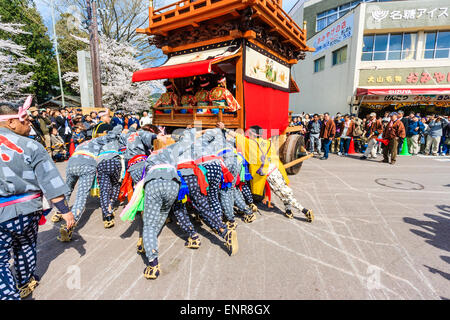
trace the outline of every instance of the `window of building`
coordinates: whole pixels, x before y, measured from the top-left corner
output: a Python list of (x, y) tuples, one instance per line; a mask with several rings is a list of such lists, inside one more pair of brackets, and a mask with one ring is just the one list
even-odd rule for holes
[(315, 60), (314, 63), (314, 72), (316, 73), (321, 71), (324, 70), (325, 66), (325, 56), (324, 56), (320, 58)]
[(415, 59), (416, 51), (417, 37), (417, 33), (400, 33), (396, 34), (366, 35), (363, 39), (363, 44), (362, 61), (374, 61), (397, 60), (410, 60)]
[(352, 1), (337, 7), (325, 11), (318, 14), (316, 20), (316, 33), (324, 29), (338, 19), (343, 16), (348, 12), (353, 9), (362, 2), (375, 2), (394, 1), (392, 0), (360, 0), (356, 1)]
[(444, 59), (450, 57), (450, 31), (439, 31), (437, 32), (427, 32), (426, 35), (425, 47), (424, 56), (425, 59)]
[(341, 64), (346, 62), (347, 54), (347, 46), (345, 46), (335, 51), (333, 51), (332, 56), (332, 63), (333, 67), (335, 65)]

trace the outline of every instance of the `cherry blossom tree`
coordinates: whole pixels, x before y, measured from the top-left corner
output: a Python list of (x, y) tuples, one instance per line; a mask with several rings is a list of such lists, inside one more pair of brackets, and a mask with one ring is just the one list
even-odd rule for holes
[(10, 35), (8, 39), (0, 39), (0, 100), (5, 100), (16, 101), (21, 99), (25, 94), (22, 93), (23, 90), (31, 86), (33, 83), (32, 79), (33, 73), (22, 74), (18, 69), (20, 65), (35, 65), (35, 60), (25, 55), (25, 47), (17, 44), (14, 41), (14, 35), (23, 34), (29, 34), (22, 30), (23, 24), (6, 23), (2, 23), (0, 18), (0, 32), (2, 32)]
[[(101, 35), (99, 48), (100, 56), (101, 79), (103, 95), (103, 104), (112, 110), (116, 110), (121, 109), (129, 111), (135, 111), (148, 110), (150, 105), (150, 95), (158, 91), (163, 91), (163, 87), (160, 81), (153, 81), (141, 83), (131, 83), (132, 75), (135, 71), (145, 68), (137, 61), (138, 52), (134, 47), (127, 43), (117, 41)], [(73, 89), (79, 92), (78, 73), (72, 72), (67, 72), (63, 77), (66, 82), (71, 83)], [(78, 40), (88, 43), (89, 40), (73, 36)]]

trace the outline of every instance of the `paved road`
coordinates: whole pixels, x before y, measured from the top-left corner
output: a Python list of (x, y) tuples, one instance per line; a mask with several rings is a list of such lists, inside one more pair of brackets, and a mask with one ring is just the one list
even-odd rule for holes
[[(38, 274), (42, 276), (41, 283), (33, 295), (33, 299), (433, 299), (450, 298), (450, 158), (400, 157), (395, 166), (373, 161), (362, 161), (355, 157), (343, 158), (331, 155), (328, 162), (313, 158), (307, 161), (298, 175), (292, 178), (291, 185), (303, 206), (314, 209), (316, 220), (310, 225), (298, 213), (293, 221), (285, 218), (280, 210), (264, 210), (254, 223), (248, 225), (239, 221), (238, 232), (240, 250), (236, 256), (229, 257), (221, 241), (205, 227), (198, 227), (202, 237), (202, 247), (196, 251), (184, 248), (184, 241), (174, 222), (166, 226), (159, 237), (162, 274), (157, 281), (143, 279), (144, 261), (135, 251), (137, 236), (136, 224), (120, 222), (112, 229), (104, 230), (97, 199), (91, 199), (72, 243), (64, 244), (57, 241), (58, 225), (49, 222), (40, 229), (38, 244)], [(276, 207), (282, 208), (276, 198)]]

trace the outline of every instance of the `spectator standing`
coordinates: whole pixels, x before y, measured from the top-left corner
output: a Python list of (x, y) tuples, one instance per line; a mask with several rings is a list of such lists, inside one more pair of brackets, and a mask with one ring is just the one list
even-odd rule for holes
[(141, 127), (148, 124), (152, 124), (152, 118), (150, 117), (149, 116), (147, 111), (144, 111), (142, 116), (140, 120), (140, 125)]
[[(449, 153), (450, 145), (450, 121), (444, 128), (443, 132), (444, 136), (444, 141), (442, 142), (442, 146), (441, 155), (444, 156), (448, 154)], [(450, 115), (449, 118), (450, 120)]]
[(428, 136), (428, 131), (429, 127), (427, 123), (427, 118), (423, 117), (420, 120), (424, 127), (424, 131), (420, 134), (420, 153), (424, 154), (425, 153), (427, 134)]
[(335, 119), (333, 120), (335, 124), (336, 132), (333, 140), (332, 141), (331, 148), (331, 152), (334, 153), (338, 153), (340, 148), (340, 146), (341, 122), (342, 118), (340, 113), (337, 113)]
[(310, 116), (309, 114), (305, 114), (303, 117), (303, 123), (306, 128), (308, 127), (310, 120), (311, 122)]
[(362, 146), (363, 142), (362, 139), (364, 132), (364, 121), (356, 116), (352, 116), (352, 120), (354, 125), (353, 129), (352, 136), (354, 140), (355, 151), (359, 153), (360, 152), (362, 151)]
[(410, 155), (417, 155), (420, 151), (419, 138), (420, 140), (420, 134), (424, 132), (425, 128), (422, 122), (420, 121), (419, 117), (416, 117), (413, 113), (412, 117), (414, 117), (408, 122), (408, 126), (406, 132), (407, 141)]
[(382, 122), (390, 123), (388, 122), (390, 122), (390, 118), (389, 114), (390, 114), (389, 112), (385, 112), (384, 115), (383, 119), (382, 117)]
[[(398, 120), (401, 121), (406, 131), (406, 128), (408, 128), (409, 119), (405, 117), (404, 116), (404, 111), (400, 110), (398, 113)], [(398, 154), (400, 154), (403, 146), (403, 141), (405, 137), (403, 138), (399, 138), (398, 141)]]
[(320, 135), (322, 123), (320, 122), (318, 114), (314, 114), (313, 119), (313, 120), (309, 122), (308, 130), (309, 134), (310, 144), (310, 152), (314, 154), (315, 148), (316, 146), (317, 148), (317, 153), (320, 157), (321, 151), (321, 144)]
[(429, 155), (431, 150), (432, 156), (438, 156), (438, 151), (439, 146), (443, 133), (443, 128), (450, 122), (442, 116), (437, 116), (433, 115), (429, 124), (428, 135), (426, 142), (425, 155)]
[(61, 114), (56, 117), (56, 122), (59, 135), (62, 137), (67, 145), (70, 141), (72, 134), (72, 132), (68, 117), (68, 111), (63, 109)]
[(338, 155), (343, 155), (347, 157), (351, 139), (353, 135), (354, 125), (353, 121), (351, 120), (350, 119), (349, 115), (345, 115), (344, 117), (344, 121), (340, 122), (340, 145)]
[(382, 162), (389, 163), (389, 155), (391, 159), (390, 162), (392, 165), (396, 163), (396, 159), (398, 148), (399, 141), (403, 141), (406, 135), (405, 128), (402, 122), (398, 118), (398, 113), (392, 112), (390, 115), (390, 121), (384, 130), (383, 134), (383, 138), (388, 140), (388, 144), (383, 150), (383, 158)]
[(129, 119), (128, 122), (128, 128), (132, 126), (133, 124), (137, 124), (137, 129), (141, 128), (140, 127), (140, 122), (137, 115), (136, 114), (132, 114)]
[(44, 138), (46, 150), (49, 152), (51, 147), (50, 134), (51, 121), (47, 116), (45, 109), (41, 109), (41, 112), (39, 116), (38, 115), (39, 126)]
[(83, 125), (85, 129), (86, 137), (87, 140), (89, 140), (92, 138), (92, 134), (93, 130), (96, 125), (96, 124), (92, 119), (90, 115), (86, 115)]
[(323, 140), (324, 150), (324, 156), (319, 159), (323, 160), (327, 160), (328, 158), (330, 145), (336, 133), (336, 128), (335, 123), (332, 119), (331, 120), (328, 112), (323, 115), (324, 119), (324, 120), (323, 124), (321, 128), (321, 132), (320, 136)]
[(121, 125), (123, 128), (125, 124), (124, 122), (123, 115), (120, 111), (116, 111), (114, 116), (111, 120), (111, 124), (113, 128), (114, 127), (118, 125)]
[(98, 116), (97, 112), (93, 111), (90, 114), (90, 116), (92, 120), (92, 122), (93, 120), (95, 124), (98, 124), (99, 122)]
[(381, 120), (376, 118), (376, 113), (371, 113), (367, 122), (366, 120), (365, 131), (365, 136), (368, 140), (368, 144), (363, 156), (359, 159), (366, 160), (370, 155), (373, 159), (377, 157), (377, 141), (376, 139), (380, 136), (383, 131), (383, 126)]

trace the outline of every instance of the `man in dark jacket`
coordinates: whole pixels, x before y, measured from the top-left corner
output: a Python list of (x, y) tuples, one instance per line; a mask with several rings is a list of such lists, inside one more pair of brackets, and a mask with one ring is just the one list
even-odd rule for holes
[(72, 136), (72, 132), (68, 116), (68, 114), (67, 110), (63, 109), (61, 112), (61, 114), (57, 116), (55, 120), (56, 122), (59, 135), (63, 138), (66, 144), (68, 145)]
[(324, 116), (324, 121), (322, 125), (320, 136), (323, 140), (324, 150), (324, 156), (319, 159), (323, 160), (327, 160), (328, 158), (329, 151), (330, 145), (336, 133), (336, 126), (334, 121), (330, 119), (329, 113), (325, 113)]
[[(409, 119), (410, 118), (404, 117), (404, 111), (400, 110), (398, 113), (398, 119), (403, 125), (405, 129), (405, 131), (407, 127), (408, 129)], [(403, 143), (404, 138), (399, 138), (398, 141), (398, 154), (400, 154), (402, 150)]]
[(395, 164), (396, 160), (397, 152), (398, 148), (398, 144), (401, 139), (402, 142), (406, 135), (405, 128), (402, 122), (397, 118), (398, 114), (395, 112), (390, 113), (391, 119), (384, 130), (383, 135), (383, 139), (388, 139), (388, 145), (384, 148), (383, 153), (383, 158), (382, 162), (389, 163), (389, 154), (391, 157), (391, 164)]
[(116, 111), (114, 116), (111, 120), (111, 124), (113, 128), (114, 127), (118, 125), (121, 125), (123, 128), (125, 125), (125, 124), (122, 112), (118, 111)]
[(410, 155), (416, 155), (419, 153), (420, 149), (419, 141), (420, 133), (422, 133), (425, 131), (425, 127), (421, 121), (419, 121), (420, 117), (413, 116), (408, 122), (408, 127), (406, 127), (406, 132), (407, 142), (409, 150)]

